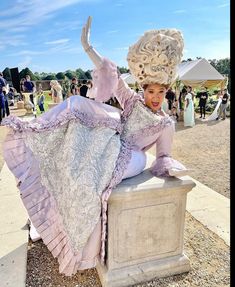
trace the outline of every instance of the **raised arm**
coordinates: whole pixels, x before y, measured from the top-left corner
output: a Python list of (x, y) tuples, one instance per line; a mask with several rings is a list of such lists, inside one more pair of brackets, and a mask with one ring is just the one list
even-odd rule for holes
[(126, 104), (132, 100), (134, 96), (134, 91), (130, 89), (126, 83), (120, 78), (120, 74), (117, 68), (116, 64), (105, 58), (100, 55), (92, 46), (89, 41), (90, 36), (91, 20), (90, 15), (86, 23), (82, 29), (81, 42), (84, 49), (87, 54), (98, 70), (93, 73), (94, 79), (93, 77), (94, 89), (96, 85), (98, 91), (94, 97), (97, 101), (101, 101), (103, 102), (108, 101), (111, 97), (116, 97), (122, 108), (125, 108)]
[(91, 16), (89, 16), (85, 25), (82, 29), (81, 42), (83, 47), (85, 51), (88, 55), (91, 60), (97, 68), (100, 68), (102, 64), (103, 60), (102, 56), (93, 48), (89, 41), (90, 35), (91, 23), (92, 19)]

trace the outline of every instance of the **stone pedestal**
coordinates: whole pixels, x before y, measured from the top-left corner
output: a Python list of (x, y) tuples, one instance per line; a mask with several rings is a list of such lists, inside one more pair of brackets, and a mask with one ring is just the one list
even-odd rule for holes
[[(183, 242), (186, 202), (187, 193), (195, 186), (194, 182), (187, 177), (177, 178), (161, 178), (153, 177), (147, 167), (140, 175), (129, 179), (123, 180), (112, 193), (108, 202), (108, 222), (107, 255), (106, 266), (97, 265), (97, 270), (103, 287), (113, 287), (130, 286), (142, 282), (148, 281), (154, 278), (164, 277), (189, 271), (190, 269), (190, 263), (188, 258), (183, 252)], [(154, 156), (148, 155), (148, 167)]]
[(23, 93), (24, 99), (24, 107), (26, 111), (26, 114), (29, 115), (33, 114), (33, 105), (30, 100), (30, 94), (32, 93)]
[(48, 103), (48, 109), (50, 109), (56, 106), (57, 105), (59, 104), (57, 103)]
[(17, 109), (24, 109), (24, 101), (18, 101), (17, 104)]

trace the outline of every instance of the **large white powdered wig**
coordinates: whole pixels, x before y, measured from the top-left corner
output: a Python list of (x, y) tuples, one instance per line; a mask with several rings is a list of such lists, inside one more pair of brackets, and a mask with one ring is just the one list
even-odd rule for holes
[(177, 65), (181, 62), (183, 48), (184, 46), (183, 37), (180, 31), (173, 29), (162, 29), (158, 30), (154, 30), (148, 31), (133, 45), (129, 47), (129, 51), (127, 57), (127, 59), (130, 71), (140, 85), (151, 84), (156, 83), (166, 85), (171, 85), (176, 78)]

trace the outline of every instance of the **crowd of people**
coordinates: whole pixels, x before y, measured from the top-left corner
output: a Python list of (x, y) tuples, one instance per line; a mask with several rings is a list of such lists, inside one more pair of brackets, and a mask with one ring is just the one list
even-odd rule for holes
[[(202, 87), (200, 92), (194, 93), (191, 86), (184, 86), (181, 90), (178, 98), (175, 91), (171, 87), (167, 90), (164, 102), (163, 101), (162, 109), (177, 122), (180, 120), (180, 115), (183, 111), (183, 119), (185, 127), (189, 126), (193, 127), (195, 124), (195, 111), (194, 98), (198, 99), (198, 105), (200, 109), (200, 119), (206, 119), (206, 107), (209, 97), (208, 87)], [(61, 83), (56, 80), (50, 80), (50, 93), (52, 102), (57, 104), (74, 95), (78, 95), (92, 99), (94, 99), (94, 94), (92, 91), (92, 80), (80, 80), (74, 77), (70, 80), (63, 80)], [(24, 93), (29, 93), (29, 100), (33, 111), (36, 111), (36, 107), (37, 105), (41, 113), (45, 112), (44, 101), (45, 103), (45, 94), (41, 82), (36, 87), (28, 74), (26, 77), (20, 80), (20, 93), (16, 100), (24, 100)], [(14, 100), (17, 93), (15, 88), (9, 86), (4, 78), (2, 73), (0, 73), (0, 122), (6, 116), (10, 114), (9, 106), (14, 105)], [(231, 99), (227, 89), (218, 91), (217, 99), (222, 99), (216, 120), (222, 119), (226, 119), (226, 110), (228, 106), (228, 101)], [(105, 102), (108, 104), (119, 108), (120, 106), (116, 98), (114, 97)], [(142, 89), (138, 89), (137, 94)]]
[(0, 124), (4, 117), (9, 115), (10, 114), (8, 102), (7, 97), (9, 90), (9, 86), (3, 76), (2, 72), (0, 72)]
[[(206, 111), (208, 100), (210, 95), (207, 87), (202, 87), (196, 94), (193, 90), (191, 86), (184, 86), (181, 90), (177, 99), (176, 92), (170, 87), (167, 92), (165, 97), (165, 101), (163, 105), (163, 109), (169, 116), (174, 118), (175, 122), (178, 122), (180, 117), (179, 114), (183, 112), (183, 119), (185, 127), (193, 127), (195, 124), (195, 99), (198, 99), (198, 105), (200, 114), (199, 119), (206, 120)], [(221, 99), (221, 103), (218, 110), (218, 115), (216, 120), (222, 119), (222, 120), (226, 119), (226, 110), (228, 106), (230, 98), (230, 94), (226, 88), (218, 91), (217, 98), (218, 100)]]
[[(25, 100), (25, 93), (29, 93), (29, 99), (28, 104), (30, 104), (32, 108), (32, 111), (36, 113), (37, 105), (41, 113), (45, 112), (45, 106), (44, 108), (45, 98), (45, 91), (42, 87), (42, 83), (35, 84), (31, 79), (30, 75), (26, 75), (26, 78), (21, 78), (20, 83), (20, 93), (17, 93), (17, 91), (13, 86), (9, 87), (9, 85), (3, 76), (3, 75), (0, 71), (0, 124), (4, 117), (9, 115), (10, 111), (9, 106), (14, 106), (15, 101)], [(67, 98), (73, 95), (80, 95), (84, 97), (88, 97), (92, 98), (92, 95), (89, 96), (89, 92), (92, 86), (92, 80), (80, 80), (75, 77), (73, 77), (71, 81), (67, 79), (60, 82), (56, 80), (51, 80), (49, 84), (50, 84), (50, 91), (49, 95), (51, 95), (52, 102), (57, 104), (63, 101)]]

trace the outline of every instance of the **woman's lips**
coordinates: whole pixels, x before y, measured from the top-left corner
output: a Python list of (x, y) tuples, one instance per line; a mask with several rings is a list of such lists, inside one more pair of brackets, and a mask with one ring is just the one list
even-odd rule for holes
[(159, 102), (152, 102), (152, 106), (155, 107), (157, 107), (159, 104)]

